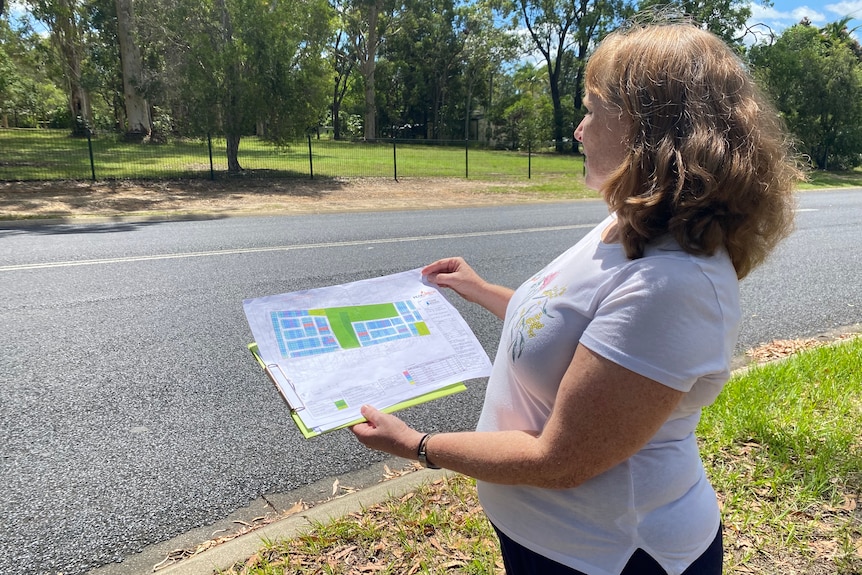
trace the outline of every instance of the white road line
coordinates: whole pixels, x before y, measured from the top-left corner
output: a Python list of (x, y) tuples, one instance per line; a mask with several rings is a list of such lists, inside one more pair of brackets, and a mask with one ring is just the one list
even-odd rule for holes
[(467, 233), (401, 237), (394, 238), (292, 245), (251, 248), (243, 248), (170, 254), (159, 254), (87, 260), (35, 263), (0, 266), (0, 272), (109, 264), (176, 259), (272, 252), (276, 252), (367, 245), (376, 245), (402, 242), (436, 240), (476, 237), (484, 237), (532, 233), (562, 231), (595, 227), (593, 223), (576, 225), (542, 227)]

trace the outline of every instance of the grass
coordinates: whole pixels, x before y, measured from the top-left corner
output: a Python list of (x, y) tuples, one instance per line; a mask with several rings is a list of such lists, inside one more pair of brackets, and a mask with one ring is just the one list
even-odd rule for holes
[(817, 171), (811, 170), (807, 174), (809, 180), (799, 185), (799, 189), (806, 190), (813, 189), (853, 187), (858, 187), (862, 186), (862, 167), (858, 167), (853, 170), (837, 172), (821, 171)]
[[(549, 153), (529, 154), (520, 152), (465, 148), (462, 142), (452, 142), (448, 145), (432, 145), (410, 141), (363, 143), (312, 139), (310, 155), (308, 141), (299, 141), (288, 146), (276, 146), (255, 137), (244, 137), (241, 142), (238, 158), (247, 175), (309, 178), (360, 177), (464, 177), (487, 180), (516, 178), (528, 182), (533, 176), (563, 180), (561, 186), (571, 186), (572, 177), (583, 173), (582, 157)], [(112, 134), (97, 135), (91, 139), (93, 164), (90, 163), (90, 145), (86, 139), (69, 137), (63, 130), (1, 129), (0, 135), (0, 181), (53, 180), (88, 180), (95, 174), (95, 179), (163, 179), (197, 177), (210, 178), (210, 149), (206, 139), (175, 139), (166, 144), (137, 144), (123, 142)], [(224, 139), (212, 138), (212, 170), (217, 177), (227, 177)]]
[[(725, 572), (770, 575), (848, 575), (862, 573), (862, 512), (856, 507), (862, 484), (862, 338), (857, 337), (840, 344), (800, 351), (788, 359), (757, 366), (735, 375), (715, 404), (705, 410), (698, 432), (707, 471), (719, 495), (725, 527)], [(495, 534), (480, 509), (472, 479), (456, 475), (327, 524), (316, 524), (301, 536), (285, 541), (267, 541), (254, 556), (222, 573), (226, 575), (323, 574), (423, 574), (450, 573), (499, 575), (503, 572)]]
[[(442, 145), (407, 141), (368, 143), (312, 139), (310, 158), (308, 141), (300, 141), (288, 146), (275, 146), (255, 137), (244, 137), (240, 143), (239, 160), (246, 176), (311, 178), (395, 177), (402, 178), (453, 177), (489, 181), (518, 181), (520, 190), (563, 199), (595, 197), (583, 184), (583, 160), (580, 156), (471, 148), (467, 150), (461, 141)], [(206, 178), (213, 176), (222, 179), (228, 177), (225, 153), (225, 141), (219, 137), (212, 140), (212, 167), (210, 163), (210, 150), (206, 139), (175, 139), (166, 144), (138, 144), (122, 142), (114, 134), (102, 134), (92, 139), (93, 166), (87, 140), (72, 138), (63, 130), (0, 129), (0, 181), (55, 180), (90, 180), (95, 172), (96, 180)], [(812, 171), (801, 189), (862, 186), (862, 168), (845, 172)]]

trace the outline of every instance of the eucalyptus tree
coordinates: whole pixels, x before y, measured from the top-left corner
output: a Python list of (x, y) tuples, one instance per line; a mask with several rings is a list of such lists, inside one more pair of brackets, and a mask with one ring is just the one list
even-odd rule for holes
[(806, 21), (786, 29), (771, 45), (758, 44), (750, 49), (749, 56), (756, 74), (767, 89), (797, 140), (799, 151), (809, 157), (814, 167), (821, 169), (846, 169), (862, 164), (862, 64), (851, 36), (836, 34), (834, 25), (818, 29)]
[(342, 4), (342, 24), (345, 28), (350, 39), (351, 51), (362, 77), (364, 94), (364, 136), (366, 140), (374, 140), (378, 136), (377, 117), (377, 96), (376, 79), (378, 51), (389, 34), (398, 27), (403, 6), (401, 0), (344, 0)]
[[(564, 138), (571, 135), (572, 125), (567, 125), (563, 102), (562, 81), (567, 72), (565, 68), (567, 64), (576, 68), (583, 66), (590, 47), (606, 32), (631, 12), (633, 6), (625, 0), (501, 0), (500, 4), (508, 14), (515, 14), (518, 21), (524, 26), (531, 41), (531, 49), (538, 52), (547, 69), (550, 94), (553, 106), (553, 137), (557, 151), (565, 151)], [(572, 89), (580, 90), (578, 83)], [(567, 58), (567, 54), (573, 54), (574, 58)], [(580, 97), (576, 97), (574, 101), (580, 101)]]
[(464, 42), (462, 60), (466, 106), (464, 134), (466, 140), (469, 136), (469, 122), (474, 100), (478, 100), (484, 108), (485, 119), (490, 119), (494, 93), (493, 82), (495, 77), (500, 77), (503, 73), (503, 66), (515, 61), (520, 54), (520, 42), (515, 29), (504, 21), (496, 19), (493, 5), (490, 1), (478, 0), (460, 8), (464, 24)]
[(7, 48), (15, 38), (6, 21), (0, 19), (0, 127), (9, 128), (8, 114), (15, 112), (17, 95), (21, 92), (22, 83), (14, 59), (14, 54), (10, 54)]
[(500, 77), (503, 64), (514, 60), (517, 55), (518, 40), (514, 32), (495, 19), (490, 5), (482, 0), (463, 4), (452, 0), (411, 0), (406, 2), (397, 27), (389, 36), (380, 53), (378, 83), (378, 114), (384, 124), (397, 127), (397, 135), (439, 139), (469, 138), (472, 113), (489, 115), (493, 78)]
[(68, 109), (73, 120), (72, 131), (73, 135), (84, 135), (93, 122), (90, 95), (84, 80), (85, 37), (88, 29), (83, 2), (76, 0), (26, 0), (32, 15), (47, 26), (50, 33), (51, 43), (56, 52), (57, 60), (62, 68), (68, 100)]
[(239, 148), (242, 137), (254, 133), (276, 142), (289, 142), (319, 124), (326, 108), (326, 91), (327, 81), (323, 55), (331, 21), (330, 7), (325, 0), (265, 0), (182, 0), (166, 6), (170, 38), (168, 44), (175, 46), (175, 53), (168, 55), (165, 69), (171, 71), (171, 80), (168, 84), (175, 123), (183, 129), (195, 133), (223, 133), (226, 140), (226, 152), (229, 172), (240, 172)]
[(149, 135), (152, 129), (152, 123), (149, 111), (149, 105), (143, 92), (144, 80), (143, 61), (137, 35), (137, 24), (133, 0), (115, 0), (115, 7), (118, 45), (122, 74), (123, 96), (125, 117), (124, 126), (126, 139), (139, 140)]
[(341, 106), (350, 86), (357, 63), (357, 56), (351, 49), (353, 41), (348, 31), (350, 24), (350, 17), (347, 11), (349, 0), (331, 0), (331, 4), (334, 14), (334, 31), (326, 50), (328, 58), (333, 74), (332, 96), (330, 111), (334, 139), (339, 141), (342, 137)]
[(455, 106), (463, 110), (460, 86), (465, 35), (453, 0), (422, 0), (408, 3), (399, 20), (397, 31), (391, 34), (380, 55), (383, 65), (381, 101), (378, 111), (386, 124), (400, 126), (409, 125), (416, 127), (414, 134), (434, 139), (450, 138), (452, 110)]

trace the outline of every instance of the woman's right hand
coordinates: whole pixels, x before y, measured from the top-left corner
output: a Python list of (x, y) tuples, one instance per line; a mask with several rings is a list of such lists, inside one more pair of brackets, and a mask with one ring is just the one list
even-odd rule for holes
[(451, 257), (436, 261), (424, 267), (421, 272), (428, 282), (437, 286), (451, 289), (457, 293), (466, 300), (481, 305), (502, 319), (505, 314), (506, 307), (512, 294), (512, 290), (498, 285), (488, 284), (462, 257)]
[(421, 272), (428, 282), (438, 286), (451, 289), (469, 301), (474, 301), (470, 296), (475, 295), (485, 281), (460, 257), (453, 257), (439, 260), (424, 267)]

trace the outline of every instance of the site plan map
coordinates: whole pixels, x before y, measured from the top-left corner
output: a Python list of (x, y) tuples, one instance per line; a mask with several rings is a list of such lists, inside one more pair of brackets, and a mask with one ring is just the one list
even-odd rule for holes
[(389, 411), (430, 400), (463, 389), (462, 381), (489, 376), (491, 365), (489, 358), (462, 317), (436, 287), (423, 281), (420, 270), (416, 270), (335, 286), (245, 300), (243, 305), (256, 345), (253, 350), (291, 408), (294, 419), (308, 437), (363, 420), (358, 410), (364, 403)]

